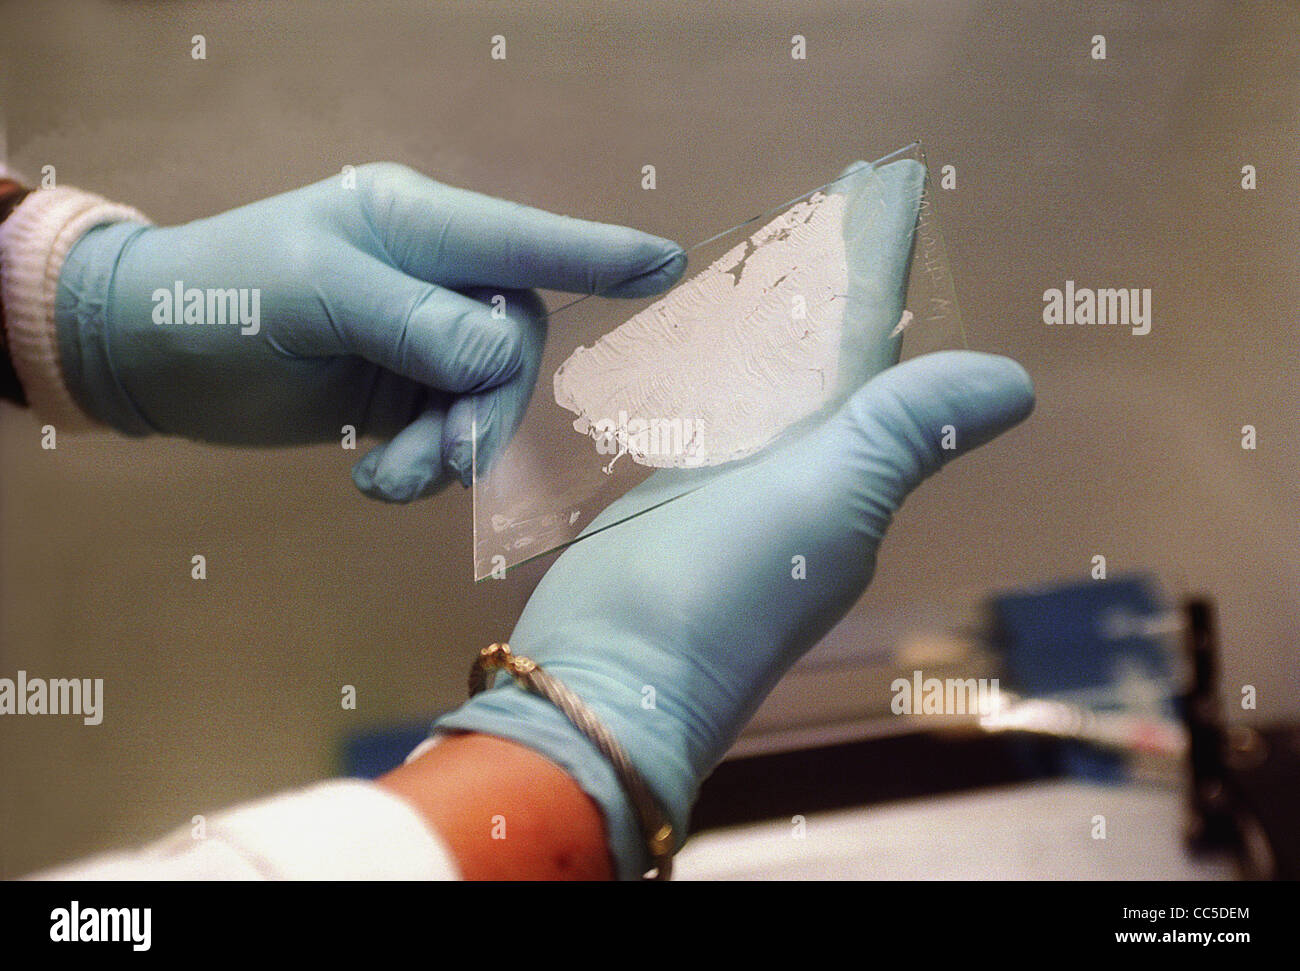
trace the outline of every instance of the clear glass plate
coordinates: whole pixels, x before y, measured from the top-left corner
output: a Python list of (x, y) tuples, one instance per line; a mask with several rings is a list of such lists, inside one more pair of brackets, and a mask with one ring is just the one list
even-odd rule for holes
[(550, 333), (536, 389), (518, 429), (499, 455), (473, 454), (474, 570), (476, 580), (503, 576), (510, 567), (578, 540), (602, 509), (657, 470), (677, 469), (681, 487), (656, 488), (656, 506), (690, 491), (698, 481), (689, 470), (727, 465), (760, 453), (789, 429), (829, 412), (871, 377), (899, 360), (966, 342), (921, 146), (916, 142), (872, 162), (852, 165), (815, 190), (767, 209), (688, 248), (691, 269), (681, 283), (666, 295), (638, 300), (610, 299), (599, 294), (572, 299), (549, 313)]

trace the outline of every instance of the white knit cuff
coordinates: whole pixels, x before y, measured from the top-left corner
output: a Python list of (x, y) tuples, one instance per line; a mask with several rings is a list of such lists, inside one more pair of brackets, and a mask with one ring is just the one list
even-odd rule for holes
[(112, 203), (100, 196), (70, 187), (33, 190), (0, 226), (0, 281), (8, 349), (16, 372), (31, 407), (39, 418), (71, 431), (103, 427), (79, 407), (65, 383), (60, 362), (55, 313), (57, 286), (64, 261), (73, 244), (90, 229), (101, 224), (123, 221), (149, 222), (148, 218), (132, 207)]

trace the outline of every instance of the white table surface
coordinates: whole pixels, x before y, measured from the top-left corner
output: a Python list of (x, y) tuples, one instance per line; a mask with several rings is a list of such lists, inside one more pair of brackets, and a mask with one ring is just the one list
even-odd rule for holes
[[(702, 833), (690, 841), (677, 858), (675, 879), (874, 879), (878, 880), (973, 879), (1013, 880), (1232, 879), (1236, 873), (1228, 861), (1195, 861), (1182, 849), (1183, 794), (1175, 789), (1137, 786), (1110, 786), (1078, 781), (1050, 781), (807, 815), (801, 840), (792, 821), (785, 819)], [(1105, 839), (1093, 839), (1094, 816), (1105, 815)]]

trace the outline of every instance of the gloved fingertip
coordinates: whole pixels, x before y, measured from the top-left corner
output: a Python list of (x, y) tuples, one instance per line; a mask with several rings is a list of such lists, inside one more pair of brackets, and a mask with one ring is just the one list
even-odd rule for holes
[(883, 190), (896, 192), (907, 189), (907, 198), (917, 197), (924, 182), (926, 167), (916, 159), (901, 158), (878, 166), (861, 160), (851, 163), (843, 169), (834, 182), (831, 191), (850, 195), (857, 190), (878, 186)]
[(951, 350), (931, 355), (941, 367), (952, 366), (954, 375), (961, 375), (969, 388), (974, 402), (985, 410), (994, 423), (1009, 427), (1025, 419), (1034, 409), (1036, 392), (1032, 378), (1019, 362), (1004, 356), (978, 352)]
[(1016, 421), (1024, 420), (1032, 412), (1036, 403), (1036, 389), (1032, 378), (1023, 365), (1011, 358), (997, 357), (998, 365), (1002, 373), (1001, 381), (1008, 388), (1008, 394), (1017, 404), (1015, 411), (1019, 416)]
[(957, 430), (956, 445), (927, 449), (927, 456), (941, 456), (944, 461), (987, 443), (1025, 419), (1032, 411), (1035, 401), (1033, 382), (1021, 364), (1002, 356), (964, 350), (947, 350), (917, 357), (882, 372), (853, 397), (850, 410), (860, 427), (868, 427), (874, 421), (896, 431), (894, 440), (920, 442), (940, 441), (948, 425)]
[(636, 262), (644, 268), (640, 271), (603, 291), (606, 296), (631, 297), (648, 296), (662, 292), (675, 284), (684, 273), (688, 262), (687, 254), (678, 244), (658, 237), (647, 237), (648, 241), (643, 248), (644, 257)]
[(871, 163), (864, 160), (857, 160), (845, 166), (836, 180), (837, 182), (849, 176), (862, 169), (871, 167)]
[(686, 253), (681, 247), (674, 243), (669, 243), (662, 262), (660, 266), (648, 275), (659, 285), (665, 288), (674, 284), (681, 278), (688, 264), (688, 258)]
[(373, 477), (383, 453), (383, 446), (378, 446), (353, 465), (351, 476), (355, 486), (362, 492), (368, 494), (373, 487)]
[(674, 241), (659, 237), (652, 237), (656, 251), (650, 262), (650, 270), (667, 273), (679, 271), (685, 267), (687, 257), (684, 249)]
[(419, 498), (430, 484), (432, 477), (426, 474), (407, 474), (399, 475), (385, 474), (381, 471), (375, 478), (371, 490), (366, 494), (381, 501), (397, 504), (404, 504)]
[(402, 504), (427, 494), (436, 473), (420, 469), (402, 468), (383, 468), (383, 460), (387, 452), (387, 446), (379, 446), (364, 457), (352, 468), (352, 479), (358, 490), (368, 497), (382, 502)]
[(446, 468), (457, 477), (464, 487), (469, 487), (473, 482), (472, 451), (471, 443), (466, 441), (458, 441), (451, 446), (446, 461)]

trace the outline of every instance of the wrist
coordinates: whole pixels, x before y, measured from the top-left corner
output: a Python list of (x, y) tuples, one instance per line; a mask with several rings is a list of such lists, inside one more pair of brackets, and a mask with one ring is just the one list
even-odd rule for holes
[(0, 226), (0, 285), (3, 289), (6, 338), (14, 369), (33, 410), (40, 419), (73, 431), (94, 428), (98, 422), (82, 408), (66, 384), (55, 316), (56, 290), (68, 253), (87, 231), (98, 225), (123, 220), (145, 220), (137, 211), (75, 188), (61, 187), (31, 192)]
[(620, 879), (638, 879), (650, 865), (636, 814), (611, 765), (594, 746), (550, 703), (507, 682), (472, 698), (458, 709), (439, 719), (433, 728), (438, 732), (470, 732), (491, 736), (525, 746), (563, 770), (598, 807), (603, 818), (604, 832)]
[[(513, 653), (537, 662), (542, 672), (559, 682), (612, 738), (623, 753), (604, 752), (556, 706), (564, 706), (517, 687), (503, 674), (494, 688), (473, 697), (465, 706), (438, 722), (437, 730), (471, 730), (508, 738), (528, 746), (565, 768), (601, 807), (607, 819), (611, 845), (623, 878), (637, 878), (651, 868), (646, 848), (655, 809), (642, 799), (643, 812), (637, 812), (626, 787), (643, 785), (673, 827), (674, 843), (681, 846), (699, 780), (711, 764), (707, 757), (690, 758), (688, 754), (712, 749), (698, 742), (700, 731), (708, 728), (709, 719), (692, 714), (699, 707), (662, 694), (672, 677), (644, 679), (627, 664), (610, 665), (610, 658), (657, 657), (660, 653), (647, 648), (615, 650), (612, 640), (588, 654), (572, 647), (589, 636), (572, 638), (565, 651), (523, 648)], [(635, 778), (621, 779), (614, 766), (620, 758), (631, 764)]]
[(459, 734), (438, 738), (439, 744), (417, 749), (407, 763), (377, 780), (378, 785), (412, 803), (454, 857), (461, 876), (466, 880), (569, 879), (610, 879), (614, 870), (598, 807), (565, 771), (526, 746), (481, 734)]
[(54, 316), (65, 385), (83, 411), (98, 421), (128, 435), (144, 436), (154, 430), (128, 395), (114, 369), (109, 337), (114, 288), (122, 258), (134, 241), (150, 227), (139, 223), (124, 221), (92, 227), (70, 248), (59, 276), (54, 305)]
[[(590, 655), (556, 657), (538, 662), (580, 698), (618, 741), (671, 822), (679, 846), (687, 834), (687, 825), (701, 779), (713, 765), (693, 756), (702, 749), (695, 741), (708, 717), (700, 718), (699, 711), (678, 694), (681, 680), (680, 671), (670, 676), (665, 672), (652, 673), (653, 665), (637, 666), (628, 662), (629, 656), (654, 656), (652, 649), (618, 650), (606, 641), (604, 651), (596, 647)], [(519, 653), (528, 655), (527, 647), (521, 647)]]

